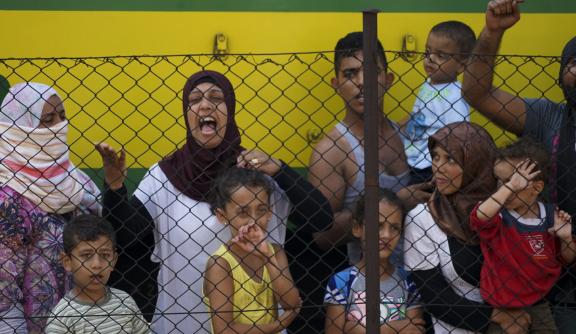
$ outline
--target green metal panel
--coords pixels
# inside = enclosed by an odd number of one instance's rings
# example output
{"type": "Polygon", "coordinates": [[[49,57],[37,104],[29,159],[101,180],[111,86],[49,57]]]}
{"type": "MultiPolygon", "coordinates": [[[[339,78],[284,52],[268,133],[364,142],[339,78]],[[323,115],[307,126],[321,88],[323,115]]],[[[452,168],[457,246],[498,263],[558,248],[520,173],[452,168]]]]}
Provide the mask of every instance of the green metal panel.
{"type": "Polygon", "coordinates": [[[0,104],[4,99],[4,98],[8,92],[10,85],[8,81],[4,76],[0,75],[0,104]]]}
{"type": "MultiPolygon", "coordinates": [[[[0,0],[0,10],[42,10],[117,11],[233,11],[300,12],[358,12],[368,9],[377,9],[388,12],[483,12],[486,7],[487,0],[420,0],[398,1],[372,0],[248,0],[241,1],[234,0],[0,0]]],[[[529,1],[522,5],[523,12],[542,13],[576,13],[576,0],[542,0],[540,1],[529,1]]]]}
{"type": "MultiPolygon", "coordinates": [[[[125,184],[128,189],[128,193],[132,194],[144,176],[148,169],[142,168],[132,168],[128,170],[128,176],[125,184]]],[[[102,168],[82,168],[83,171],[103,190],[104,183],[103,172],[102,168]]],[[[308,176],[307,175],[307,168],[299,167],[301,168],[293,168],[304,177],[308,176]]]]}

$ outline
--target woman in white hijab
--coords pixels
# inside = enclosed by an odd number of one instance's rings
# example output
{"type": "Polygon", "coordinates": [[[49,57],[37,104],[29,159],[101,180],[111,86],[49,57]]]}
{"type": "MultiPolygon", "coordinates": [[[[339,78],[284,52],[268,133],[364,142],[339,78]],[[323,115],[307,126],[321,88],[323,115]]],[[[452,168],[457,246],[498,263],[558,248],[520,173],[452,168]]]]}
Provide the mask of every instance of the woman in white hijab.
{"type": "Polygon", "coordinates": [[[67,141],[68,125],[61,99],[53,88],[42,84],[27,82],[12,86],[0,106],[0,321],[0,333],[41,333],[51,310],[69,288],[70,282],[58,259],[62,249],[62,234],[64,223],[80,211],[99,214],[101,210],[98,202],[99,190],[89,177],[71,163],[67,141]]]}

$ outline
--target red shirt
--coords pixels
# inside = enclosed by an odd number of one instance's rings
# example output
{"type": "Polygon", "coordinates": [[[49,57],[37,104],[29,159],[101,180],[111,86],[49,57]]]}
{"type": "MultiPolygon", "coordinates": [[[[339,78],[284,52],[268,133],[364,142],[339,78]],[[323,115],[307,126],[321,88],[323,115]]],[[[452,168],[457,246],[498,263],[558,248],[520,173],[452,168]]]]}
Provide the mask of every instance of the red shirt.
{"type": "Polygon", "coordinates": [[[477,216],[478,204],[473,210],[470,216],[471,228],[478,233],[481,241],[481,247],[484,258],[481,274],[480,288],[483,299],[491,305],[496,307],[519,308],[533,305],[545,297],[560,276],[562,264],[558,258],[560,247],[558,240],[547,231],[553,224],[554,212],[551,206],[542,211],[544,205],[540,205],[541,224],[531,225],[520,223],[509,211],[503,210],[491,220],[485,221],[479,220],[477,216]]]}

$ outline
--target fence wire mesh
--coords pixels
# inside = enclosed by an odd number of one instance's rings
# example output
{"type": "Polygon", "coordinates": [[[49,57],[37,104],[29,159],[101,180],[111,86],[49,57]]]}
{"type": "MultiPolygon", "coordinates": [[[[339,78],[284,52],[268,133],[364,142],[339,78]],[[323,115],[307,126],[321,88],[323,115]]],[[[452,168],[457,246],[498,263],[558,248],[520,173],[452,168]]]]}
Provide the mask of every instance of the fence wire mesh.
{"type": "MultiPolygon", "coordinates": [[[[352,73],[343,81],[336,80],[332,52],[276,54],[145,56],[94,58],[0,59],[0,73],[9,83],[0,85],[5,102],[13,98],[25,108],[15,119],[2,104],[2,174],[0,242],[1,279],[0,332],[42,333],[49,322],[54,332],[75,328],[104,333],[147,331],[150,323],[157,333],[211,332],[260,333],[287,331],[293,333],[349,333],[365,325],[365,276],[349,263],[362,260],[362,224],[353,223],[359,214],[353,206],[362,193],[363,168],[346,164],[362,164],[362,139],[355,138],[353,125],[342,123],[350,112],[345,106],[364,101],[357,73],[352,73]],[[230,117],[217,115],[229,94],[217,79],[204,80],[198,103],[182,92],[189,75],[205,70],[220,72],[231,82],[234,94],[235,118],[245,152],[240,154],[239,165],[267,173],[273,196],[260,196],[263,186],[255,175],[240,175],[233,167],[208,175],[212,192],[216,173],[223,201],[215,203],[212,197],[188,197],[185,183],[201,184],[180,169],[173,173],[157,163],[187,143],[187,124],[205,136],[225,136],[219,129],[230,125],[230,117]],[[105,232],[84,236],[75,235],[73,249],[64,253],[63,226],[89,212],[107,217],[117,232],[117,263],[114,250],[98,244],[105,232]],[[33,102],[19,91],[43,89],[27,84],[13,91],[19,82],[39,82],[53,88],[61,98],[68,129],[61,127],[59,102],[51,103],[56,113],[46,116],[45,104],[50,96],[37,96],[33,102]],[[207,108],[190,106],[198,118],[183,117],[182,101],[207,108]],[[236,192],[241,184],[250,191],[248,202],[236,192]],[[105,185],[105,181],[125,185],[117,190],[105,185]],[[100,297],[97,286],[113,286],[100,297]],[[351,83],[354,94],[346,98],[344,90],[351,83]],[[94,146],[105,142],[113,149],[94,146]],[[335,145],[325,149],[327,138],[335,145]],[[90,246],[82,254],[79,245],[90,246]],[[184,179],[184,187],[173,182],[184,179]],[[220,93],[209,92],[216,85],[220,93]],[[331,182],[339,174],[340,182],[331,182]],[[270,244],[282,245],[270,250],[270,244]]],[[[452,324],[446,328],[471,328],[470,322],[490,322],[489,308],[461,276],[461,269],[443,261],[438,264],[444,277],[428,271],[409,279],[403,269],[390,272],[388,280],[381,280],[381,321],[394,332],[423,329],[424,322],[404,320],[419,304],[436,317],[452,324]],[[444,287],[477,303],[445,304],[446,298],[431,299],[419,288],[428,280],[455,279],[444,287]],[[477,319],[458,318],[457,308],[478,308],[477,319]]],[[[418,107],[445,93],[441,90],[428,92],[429,96],[418,95],[428,75],[420,63],[428,55],[387,52],[389,77],[384,100],[384,116],[400,125],[392,128],[396,137],[384,140],[380,166],[387,187],[397,192],[410,183],[406,152],[390,150],[396,140],[425,135],[418,127],[418,107]]],[[[558,84],[558,58],[536,56],[498,56],[494,85],[517,96],[563,100],[558,84]]],[[[384,244],[392,263],[400,268],[402,261],[434,263],[430,254],[417,254],[421,249],[408,243],[438,237],[437,227],[400,240],[403,212],[379,210],[394,231],[384,244]],[[400,226],[393,225],[397,213],[400,226]]],[[[498,144],[515,139],[472,111],[471,121],[487,129],[498,144]]],[[[454,118],[454,104],[464,102],[461,97],[440,113],[437,122],[454,118]]],[[[193,153],[187,164],[212,170],[216,167],[198,161],[209,158],[193,153]]],[[[421,205],[409,213],[406,224],[427,214],[421,205]]],[[[454,253],[457,245],[445,240],[436,245],[454,253]]],[[[550,310],[535,310],[531,317],[538,318],[550,310]]],[[[473,255],[474,261],[482,260],[480,248],[473,255]]],[[[473,282],[480,273],[469,273],[473,282]]],[[[467,121],[468,115],[455,115],[467,121]]]]}

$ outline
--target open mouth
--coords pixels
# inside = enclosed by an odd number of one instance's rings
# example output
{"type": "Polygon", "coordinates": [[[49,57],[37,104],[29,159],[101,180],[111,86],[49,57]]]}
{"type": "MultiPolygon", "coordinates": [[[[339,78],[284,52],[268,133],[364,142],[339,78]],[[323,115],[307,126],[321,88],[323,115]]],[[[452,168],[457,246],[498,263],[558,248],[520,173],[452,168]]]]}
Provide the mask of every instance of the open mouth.
{"type": "Polygon", "coordinates": [[[216,133],[217,128],[217,124],[216,119],[210,116],[206,116],[208,117],[204,117],[200,118],[199,123],[199,127],[202,133],[202,134],[209,135],[216,133]]]}

